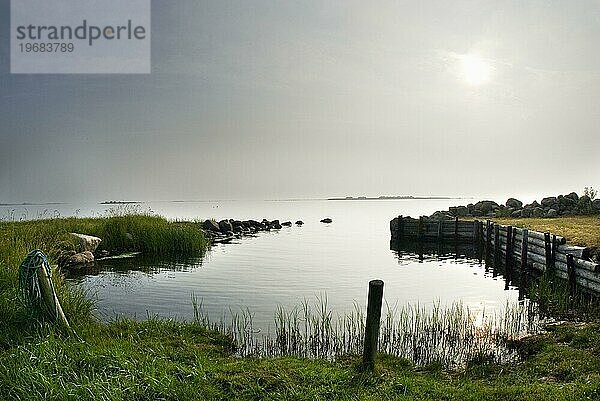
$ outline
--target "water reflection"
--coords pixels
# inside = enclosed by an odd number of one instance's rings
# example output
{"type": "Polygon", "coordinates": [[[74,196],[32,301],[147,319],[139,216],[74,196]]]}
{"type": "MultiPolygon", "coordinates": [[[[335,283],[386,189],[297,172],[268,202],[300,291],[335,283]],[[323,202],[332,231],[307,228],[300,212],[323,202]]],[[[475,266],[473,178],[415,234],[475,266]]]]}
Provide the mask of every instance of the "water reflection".
{"type": "Polygon", "coordinates": [[[530,293],[531,285],[540,276],[529,270],[522,269],[515,263],[502,263],[502,258],[489,256],[492,252],[486,252],[485,247],[470,243],[435,242],[410,240],[390,240],[390,248],[396,256],[400,265],[409,265],[416,262],[452,260],[456,264],[465,263],[472,264],[476,263],[484,267],[484,275],[493,279],[504,279],[504,290],[518,290],[518,300],[525,300],[530,293]]]}

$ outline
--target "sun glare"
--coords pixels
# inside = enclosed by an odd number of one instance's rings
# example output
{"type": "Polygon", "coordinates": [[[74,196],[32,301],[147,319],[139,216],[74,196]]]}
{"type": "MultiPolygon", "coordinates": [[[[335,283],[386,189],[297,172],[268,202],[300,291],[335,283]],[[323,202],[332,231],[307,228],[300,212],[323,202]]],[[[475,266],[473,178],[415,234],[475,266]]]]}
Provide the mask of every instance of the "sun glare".
{"type": "Polygon", "coordinates": [[[479,57],[474,55],[465,55],[460,58],[461,66],[461,74],[466,83],[476,86],[484,84],[490,80],[492,69],[491,65],[479,57]]]}

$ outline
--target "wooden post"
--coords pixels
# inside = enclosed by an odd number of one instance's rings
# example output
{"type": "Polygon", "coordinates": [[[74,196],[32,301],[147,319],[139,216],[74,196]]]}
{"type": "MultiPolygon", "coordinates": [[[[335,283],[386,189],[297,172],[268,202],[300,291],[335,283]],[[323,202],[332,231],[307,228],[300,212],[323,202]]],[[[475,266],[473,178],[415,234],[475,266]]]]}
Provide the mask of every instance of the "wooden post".
{"type": "Polygon", "coordinates": [[[570,294],[572,295],[576,293],[576,278],[575,265],[573,255],[569,254],[567,256],[567,271],[569,287],[570,294]]]}
{"type": "Polygon", "coordinates": [[[473,238],[473,242],[475,245],[479,245],[479,236],[478,234],[479,222],[478,220],[474,220],[473,223],[473,233],[472,231],[473,238]]]}
{"type": "Polygon", "coordinates": [[[488,219],[486,222],[486,239],[485,252],[485,256],[486,260],[489,260],[490,255],[491,239],[491,221],[488,219]]]}
{"type": "Polygon", "coordinates": [[[546,232],[545,234],[544,232],[545,253],[545,257],[546,271],[552,271],[552,261],[551,248],[550,233],[546,232]]]}
{"type": "Polygon", "coordinates": [[[443,221],[441,218],[438,222],[437,234],[438,242],[439,243],[443,242],[443,221]]]}
{"type": "Polygon", "coordinates": [[[558,244],[557,236],[556,235],[552,235],[551,260],[551,266],[553,271],[555,271],[556,267],[556,255],[558,244]]]}
{"type": "Polygon", "coordinates": [[[528,229],[523,229],[522,232],[522,236],[521,257],[521,269],[522,273],[528,271],[528,229]]]}
{"type": "Polygon", "coordinates": [[[499,267],[500,253],[500,243],[499,245],[500,240],[499,229],[499,225],[495,223],[494,226],[494,267],[499,267]]]}
{"type": "Polygon", "coordinates": [[[458,215],[456,218],[455,216],[454,227],[454,239],[455,243],[458,243],[458,219],[459,221],[458,215]]]}
{"type": "Polygon", "coordinates": [[[506,271],[508,276],[512,276],[512,268],[513,268],[512,264],[513,242],[513,230],[512,226],[508,226],[507,229],[507,235],[506,250],[505,261],[506,271]]]}
{"type": "Polygon", "coordinates": [[[55,293],[52,289],[50,278],[44,266],[41,266],[38,270],[38,281],[42,297],[45,304],[54,319],[67,330],[69,330],[70,326],[59,301],[55,293]]]}
{"type": "Polygon", "coordinates": [[[424,227],[423,216],[420,216],[419,218],[417,230],[417,236],[419,241],[421,241],[423,238],[423,233],[424,227]]]}
{"type": "Polygon", "coordinates": [[[369,284],[367,314],[364,343],[363,360],[362,366],[364,370],[372,371],[374,368],[375,358],[377,351],[380,323],[383,292],[384,282],[380,280],[371,280],[369,284]]]}
{"type": "Polygon", "coordinates": [[[398,217],[398,239],[402,239],[402,238],[404,234],[404,224],[403,217],[404,216],[400,215],[398,217]]]}

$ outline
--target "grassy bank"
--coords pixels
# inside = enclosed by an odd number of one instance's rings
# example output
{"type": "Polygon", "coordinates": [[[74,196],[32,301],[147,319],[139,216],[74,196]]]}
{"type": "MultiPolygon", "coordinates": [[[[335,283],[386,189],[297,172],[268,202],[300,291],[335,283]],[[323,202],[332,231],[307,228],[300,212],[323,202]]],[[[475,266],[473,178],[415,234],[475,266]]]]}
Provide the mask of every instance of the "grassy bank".
{"type": "MultiPolygon", "coordinates": [[[[359,369],[360,357],[351,355],[332,360],[285,357],[260,359],[235,357],[231,338],[207,329],[204,321],[184,323],[152,319],[145,322],[121,321],[102,324],[93,319],[91,304],[83,294],[65,285],[60,277],[54,277],[66,312],[81,338],[65,337],[51,327],[32,320],[18,302],[17,267],[29,250],[39,248],[55,259],[59,248],[70,245],[68,232],[79,232],[103,237],[102,246],[112,250],[130,250],[161,254],[202,251],[207,244],[194,223],[174,223],[158,217],[144,216],[116,216],[108,219],[60,219],[31,222],[0,222],[0,387],[0,399],[145,400],[163,399],[234,400],[381,400],[479,400],[484,399],[545,400],[597,399],[600,395],[600,328],[597,324],[556,326],[546,334],[508,344],[524,359],[519,363],[497,364],[486,358],[472,358],[465,368],[458,371],[448,371],[435,361],[420,368],[403,358],[380,355],[375,374],[361,373],[359,369]]],[[[432,327],[441,327],[436,319],[432,327]]]]}
{"type": "MultiPolygon", "coordinates": [[[[14,222],[0,221],[0,317],[0,347],[9,347],[39,330],[39,323],[32,320],[18,300],[18,267],[29,251],[39,249],[48,255],[51,263],[56,263],[61,250],[76,248],[76,242],[69,233],[74,232],[92,235],[103,238],[99,248],[109,250],[113,253],[124,251],[138,251],[147,254],[165,255],[170,254],[198,254],[206,249],[207,243],[197,224],[188,222],[170,222],[158,216],[142,215],[120,215],[104,218],[62,218],[34,221],[14,222]]],[[[86,296],[75,288],[67,288],[61,276],[55,274],[53,280],[66,313],[73,324],[82,325],[92,320],[92,304],[86,296]]]]}
{"type": "Polygon", "coordinates": [[[570,244],[585,246],[596,249],[600,249],[600,215],[593,215],[589,216],[579,216],[552,218],[496,218],[492,219],[500,224],[526,228],[542,232],[548,232],[565,237],[570,244]]]}
{"type": "Polygon", "coordinates": [[[159,321],[150,321],[142,323],[118,322],[105,326],[90,327],[82,333],[85,342],[58,338],[52,335],[41,336],[19,346],[0,351],[0,398],[30,400],[50,399],[97,400],[183,400],[411,400],[572,400],[597,399],[600,395],[600,345],[599,327],[595,325],[581,326],[565,325],[554,328],[551,332],[515,345],[526,358],[523,363],[509,365],[473,364],[462,372],[445,372],[436,365],[418,368],[400,358],[380,356],[375,374],[359,373],[359,357],[348,357],[334,362],[293,358],[259,359],[232,357],[229,353],[227,340],[196,325],[159,321]]]}

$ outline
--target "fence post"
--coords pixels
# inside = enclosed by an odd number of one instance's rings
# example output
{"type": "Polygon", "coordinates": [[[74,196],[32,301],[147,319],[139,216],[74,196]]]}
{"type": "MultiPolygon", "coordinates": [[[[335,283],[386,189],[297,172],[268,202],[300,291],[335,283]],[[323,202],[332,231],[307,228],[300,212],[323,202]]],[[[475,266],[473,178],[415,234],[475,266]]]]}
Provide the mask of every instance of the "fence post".
{"type": "Polygon", "coordinates": [[[507,226],[506,230],[507,232],[506,253],[505,257],[506,271],[508,276],[512,278],[512,268],[513,268],[512,264],[513,242],[513,230],[512,226],[507,226]]]}
{"type": "Polygon", "coordinates": [[[499,225],[496,222],[494,225],[494,267],[499,267],[499,263],[500,245],[499,225]]]}
{"type": "Polygon", "coordinates": [[[575,265],[573,255],[569,254],[567,256],[567,271],[569,286],[569,290],[571,295],[575,294],[576,292],[576,278],[575,265]]]}
{"type": "Polygon", "coordinates": [[[441,243],[443,240],[443,221],[441,218],[439,221],[438,219],[437,235],[438,239],[438,243],[441,243]]]}
{"type": "Polygon", "coordinates": [[[455,217],[454,226],[454,242],[457,243],[458,243],[458,220],[459,220],[458,216],[455,217]]]}
{"type": "Polygon", "coordinates": [[[404,216],[400,215],[398,217],[398,239],[402,239],[402,238],[404,234],[404,224],[403,217],[404,216]]]}
{"type": "Polygon", "coordinates": [[[488,219],[486,222],[486,238],[485,253],[485,257],[486,261],[488,261],[490,256],[491,238],[491,221],[488,219]]]}
{"type": "Polygon", "coordinates": [[[522,232],[522,237],[521,258],[521,271],[523,272],[528,271],[528,229],[523,229],[522,232]]]}
{"type": "Polygon", "coordinates": [[[552,240],[551,263],[551,267],[553,271],[553,273],[556,269],[556,254],[558,246],[558,241],[556,235],[552,235],[552,240]]]}
{"type": "Polygon", "coordinates": [[[552,263],[551,246],[550,233],[546,232],[545,234],[544,232],[545,253],[546,271],[551,271],[552,269],[552,263]]]}
{"type": "Polygon", "coordinates": [[[419,219],[417,229],[417,236],[419,241],[421,241],[423,239],[423,235],[424,225],[423,216],[420,216],[419,219]]]}
{"type": "Polygon", "coordinates": [[[377,351],[380,323],[384,282],[381,280],[373,280],[369,282],[367,313],[365,332],[362,369],[372,371],[374,368],[375,358],[377,351]]]}

